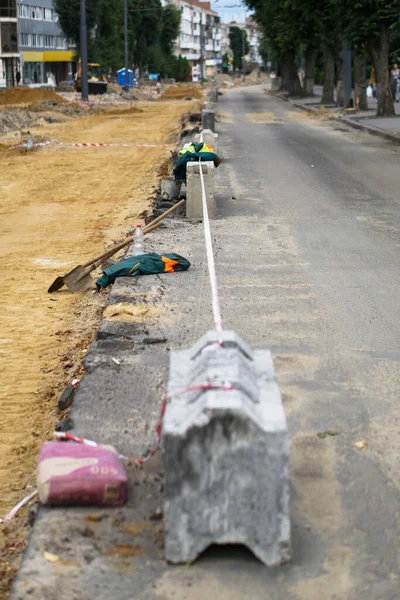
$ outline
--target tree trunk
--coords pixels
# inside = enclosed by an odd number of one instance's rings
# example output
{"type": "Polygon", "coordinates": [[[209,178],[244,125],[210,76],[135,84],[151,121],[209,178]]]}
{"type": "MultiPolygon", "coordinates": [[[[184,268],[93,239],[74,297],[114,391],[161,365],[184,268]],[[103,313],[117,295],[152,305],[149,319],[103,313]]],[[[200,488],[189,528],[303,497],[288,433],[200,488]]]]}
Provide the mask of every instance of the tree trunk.
{"type": "Polygon", "coordinates": [[[355,106],[361,110],[368,110],[368,102],[366,92],[367,85],[366,70],[366,60],[365,56],[355,53],[354,54],[354,74],[355,96],[355,106]]]}
{"type": "Polygon", "coordinates": [[[334,104],[334,76],[335,70],[333,52],[326,46],[323,53],[324,57],[324,83],[321,104],[334,104]]]}
{"type": "Polygon", "coordinates": [[[337,50],[336,73],[337,78],[336,89],[336,102],[338,106],[344,106],[344,78],[343,55],[343,43],[341,37],[338,40],[337,50]]]}
{"type": "Polygon", "coordinates": [[[369,48],[373,61],[376,75],[377,93],[378,104],[376,116],[393,116],[395,113],[390,84],[388,64],[389,58],[388,25],[385,23],[381,23],[380,30],[380,38],[377,44],[369,48]]]}
{"type": "Polygon", "coordinates": [[[282,84],[283,90],[287,92],[289,96],[302,96],[302,90],[295,61],[295,51],[290,52],[282,62],[282,84]]]}
{"type": "Polygon", "coordinates": [[[313,96],[314,94],[315,65],[317,50],[310,48],[305,49],[305,75],[303,88],[303,92],[305,96],[313,96]]]}

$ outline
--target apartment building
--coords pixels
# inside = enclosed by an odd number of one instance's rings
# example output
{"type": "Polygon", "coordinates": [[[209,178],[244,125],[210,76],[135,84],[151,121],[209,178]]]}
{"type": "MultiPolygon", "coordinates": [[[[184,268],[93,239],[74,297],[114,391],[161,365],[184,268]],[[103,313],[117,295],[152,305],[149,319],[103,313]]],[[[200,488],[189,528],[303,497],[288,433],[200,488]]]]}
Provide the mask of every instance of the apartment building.
{"type": "Polygon", "coordinates": [[[0,87],[6,87],[15,85],[16,81],[16,75],[19,69],[18,31],[17,6],[16,0],[0,0],[0,87]]]}
{"type": "MultiPolygon", "coordinates": [[[[249,51],[245,58],[248,62],[256,63],[261,66],[263,64],[263,60],[259,52],[259,47],[261,39],[261,32],[259,27],[255,21],[251,17],[247,17],[244,23],[237,22],[233,21],[225,26],[227,30],[228,35],[230,27],[235,26],[246,31],[247,35],[247,39],[249,44],[249,51]]],[[[229,38],[228,43],[229,45],[229,38]]],[[[224,40],[225,43],[225,37],[224,40]]]]}
{"type": "Polygon", "coordinates": [[[175,49],[175,53],[184,57],[188,60],[192,68],[192,81],[199,81],[201,77],[201,43],[203,51],[203,77],[211,77],[221,70],[222,57],[221,50],[221,31],[220,33],[221,20],[219,14],[211,10],[211,6],[210,2],[202,2],[199,0],[170,0],[181,11],[181,28],[180,35],[176,42],[175,49]]]}
{"type": "Polygon", "coordinates": [[[52,0],[25,0],[18,4],[19,43],[21,55],[22,73],[22,83],[32,85],[41,85],[45,84],[54,85],[72,78],[75,70],[74,51],[69,45],[58,23],[58,17],[53,7],[52,0]]]}
{"type": "Polygon", "coordinates": [[[230,58],[234,57],[233,56],[233,53],[230,46],[229,34],[229,30],[231,25],[223,23],[220,27],[220,32],[221,38],[220,42],[221,46],[221,52],[222,56],[226,55],[230,58]]]}
{"type": "Polygon", "coordinates": [[[250,48],[248,55],[248,61],[256,63],[260,65],[263,65],[263,60],[259,52],[259,48],[261,39],[261,32],[259,27],[255,21],[250,17],[246,19],[245,26],[246,31],[250,48]]]}

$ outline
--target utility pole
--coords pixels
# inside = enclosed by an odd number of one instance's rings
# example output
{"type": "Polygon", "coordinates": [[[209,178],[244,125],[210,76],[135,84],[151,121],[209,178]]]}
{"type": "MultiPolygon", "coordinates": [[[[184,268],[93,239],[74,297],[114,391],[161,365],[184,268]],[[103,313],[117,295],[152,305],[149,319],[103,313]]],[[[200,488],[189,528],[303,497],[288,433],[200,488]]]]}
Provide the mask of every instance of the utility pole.
{"type": "Polygon", "coordinates": [[[352,103],[352,97],[351,99],[352,91],[352,54],[351,49],[348,45],[345,39],[343,39],[343,61],[344,83],[344,109],[351,107],[352,103]]]}
{"type": "Polygon", "coordinates": [[[201,11],[200,22],[200,79],[202,87],[203,85],[203,73],[204,69],[203,60],[203,48],[204,44],[203,33],[203,14],[201,11]]]}
{"type": "Polygon", "coordinates": [[[82,100],[88,101],[88,60],[87,37],[86,10],[86,0],[80,0],[80,28],[81,72],[81,88],[82,100]]]}
{"type": "Polygon", "coordinates": [[[245,82],[245,61],[244,57],[245,53],[245,29],[243,26],[242,33],[242,81],[245,82]]]}
{"type": "Polygon", "coordinates": [[[127,93],[129,90],[129,56],[128,33],[128,4],[127,0],[124,0],[124,41],[125,63],[125,84],[124,88],[127,93]]]}

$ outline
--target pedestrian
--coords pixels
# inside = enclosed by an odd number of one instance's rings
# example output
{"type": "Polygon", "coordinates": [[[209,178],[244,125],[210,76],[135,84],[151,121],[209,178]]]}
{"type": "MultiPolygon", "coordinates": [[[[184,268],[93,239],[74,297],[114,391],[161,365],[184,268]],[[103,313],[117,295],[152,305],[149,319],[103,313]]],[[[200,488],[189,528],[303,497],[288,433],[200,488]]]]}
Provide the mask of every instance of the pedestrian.
{"type": "Polygon", "coordinates": [[[21,74],[19,70],[17,70],[16,75],[16,82],[18,86],[21,80],[21,74]]]}
{"type": "Polygon", "coordinates": [[[371,71],[371,72],[369,83],[370,87],[371,85],[372,92],[372,96],[375,101],[377,101],[376,85],[376,81],[375,68],[373,67],[371,71]]]}
{"type": "Polygon", "coordinates": [[[161,85],[160,81],[157,81],[156,87],[157,89],[157,94],[160,94],[161,89],[161,85]]]}
{"type": "Polygon", "coordinates": [[[393,102],[398,102],[398,87],[400,76],[400,70],[398,69],[398,65],[395,63],[391,72],[391,86],[393,102]]]}

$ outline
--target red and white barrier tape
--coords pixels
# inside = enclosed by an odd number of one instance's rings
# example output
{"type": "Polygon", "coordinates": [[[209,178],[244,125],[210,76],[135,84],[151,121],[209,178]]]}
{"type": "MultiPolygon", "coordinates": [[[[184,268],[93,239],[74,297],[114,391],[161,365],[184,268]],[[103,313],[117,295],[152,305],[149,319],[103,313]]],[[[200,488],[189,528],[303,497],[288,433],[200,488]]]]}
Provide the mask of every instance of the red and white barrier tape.
{"type": "MultiPolygon", "coordinates": [[[[38,147],[45,146],[53,144],[76,147],[139,147],[144,148],[167,147],[171,147],[171,144],[139,144],[117,143],[94,143],[90,142],[70,143],[64,142],[57,140],[52,140],[47,142],[33,143],[31,147],[38,147]]],[[[27,144],[25,143],[9,147],[9,150],[13,150],[19,148],[27,148],[27,144]]]]}
{"type": "MultiPolygon", "coordinates": [[[[195,391],[217,389],[223,391],[232,391],[235,387],[227,381],[219,384],[211,383],[203,384],[192,386],[174,394],[173,396],[180,396],[195,391]]],[[[93,447],[100,445],[92,440],[72,435],[68,432],[54,432],[54,437],[59,440],[64,440],[87,445],[93,447]]],[[[18,512],[21,508],[28,504],[31,500],[37,496],[39,490],[35,490],[22,500],[8,513],[4,519],[0,518],[0,524],[11,520],[18,512]]],[[[139,466],[144,464],[160,450],[160,445],[158,445],[144,458],[134,458],[123,455],[118,455],[121,460],[126,460],[139,466]]],[[[159,442],[161,438],[162,423],[165,413],[167,404],[169,397],[164,397],[160,412],[159,422],[156,427],[156,432],[159,442]]]]}
{"type": "Polygon", "coordinates": [[[34,491],[22,500],[8,513],[4,519],[0,518],[0,523],[4,523],[11,520],[17,513],[21,508],[27,504],[38,494],[38,490],[34,490],[34,491]]]}
{"type": "Polygon", "coordinates": [[[199,160],[199,166],[202,194],[203,217],[205,241],[208,267],[210,281],[212,305],[215,328],[217,332],[219,344],[222,345],[223,340],[222,336],[223,330],[221,313],[218,292],[217,280],[213,250],[212,245],[211,232],[208,211],[206,194],[201,160],[199,160]]]}

